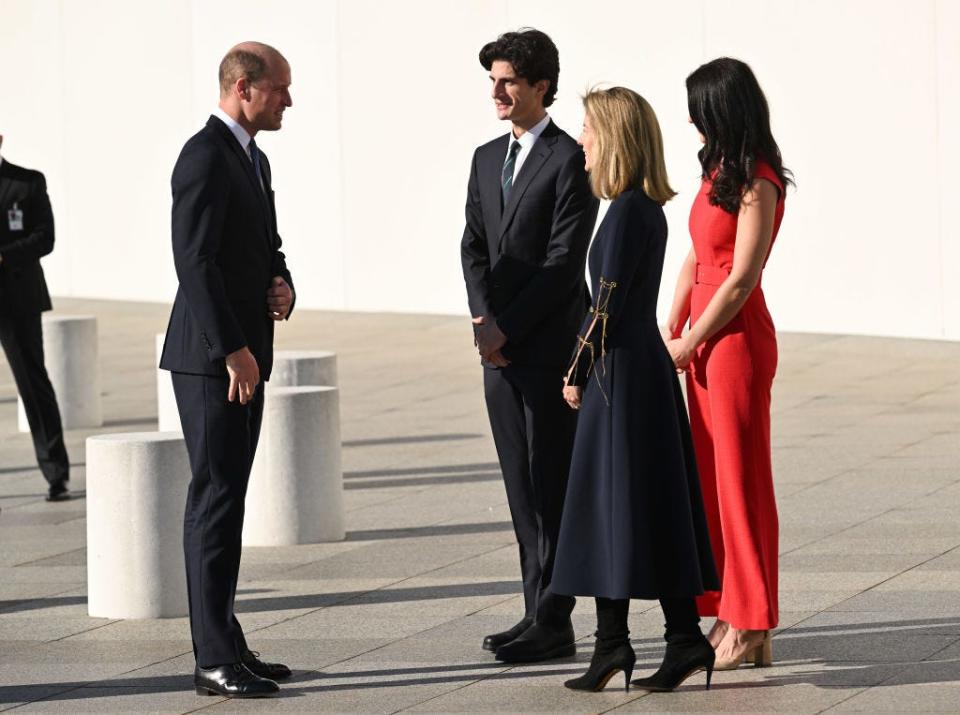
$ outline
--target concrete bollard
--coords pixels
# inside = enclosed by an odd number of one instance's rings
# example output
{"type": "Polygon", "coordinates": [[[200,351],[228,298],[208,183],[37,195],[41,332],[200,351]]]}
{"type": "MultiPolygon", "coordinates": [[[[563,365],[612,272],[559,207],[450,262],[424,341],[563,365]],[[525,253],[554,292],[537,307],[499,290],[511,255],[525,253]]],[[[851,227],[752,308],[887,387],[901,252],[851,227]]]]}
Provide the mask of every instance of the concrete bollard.
{"type": "Polygon", "coordinates": [[[337,371],[336,354],[329,351],[303,350],[284,350],[274,352],[274,361],[269,385],[274,387],[287,386],[337,386],[337,371]]]}
{"type": "Polygon", "coordinates": [[[269,546],[303,544],[345,539],[345,528],[340,447],[339,394],[337,388],[325,386],[274,387],[271,382],[266,388],[263,425],[247,493],[243,540],[247,546],[269,546]]]}
{"type": "Polygon", "coordinates": [[[86,484],[88,612],[91,617],[118,618],[160,618],[185,616],[188,609],[182,540],[183,514],[191,475],[184,437],[178,432],[143,432],[97,435],[86,440],[86,484]]]}
{"type": "MultiPolygon", "coordinates": [[[[93,315],[72,315],[44,314],[42,320],[45,364],[56,395],[64,429],[90,428],[103,426],[102,416],[98,351],[97,322],[93,315]]],[[[22,401],[18,395],[18,426],[20,433],[30,431],[22,401]]]]}
{"type": "MultiPolygon", "coordinates": [[[[156,370],[158,422],[158,431],[164,432],[168,431],[181,432],[182,428],[172,384],[171,372],[158,368],[156,370]]],[[[157,334],[155,343],[156,349],[156,364],[159,365],[165,340],[165,334],[157,334]]]]}

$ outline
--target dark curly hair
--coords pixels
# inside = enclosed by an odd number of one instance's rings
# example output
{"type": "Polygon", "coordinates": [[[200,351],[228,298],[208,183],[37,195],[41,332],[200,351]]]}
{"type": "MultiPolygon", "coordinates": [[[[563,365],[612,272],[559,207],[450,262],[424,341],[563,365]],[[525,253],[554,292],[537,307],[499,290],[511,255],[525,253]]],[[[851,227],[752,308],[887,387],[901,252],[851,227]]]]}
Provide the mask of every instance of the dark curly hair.
{"type": "Polygon", "coordinates": [[[723,57],[704,64],[686,78],[689,116],[706,141],[699,154],[703,177],[713,179],[709,197],[710,203],[734,214],[739,211],[743,194],[754,182],[756,162],[765,161],[770,165],[784,186],[793,184],[792,173],[783,166],[780,150],[772,135],[767,101],[751,68],[740,60],[723,57]]]}
{"type": "Polygon", "coordinates": [[[559,69],[559,57],[557,48],[549,36],[542,32],[531,28],[522,28],[516,32],[508,32],[499,36],[496,41],[487,43],[479,52],[479,63],[489,72],[494,61],[499,60],[509,62],[518,76],[532,84],[545,79],[550,83],[543,99],[543,107],[549,107],[553,103],[557,92],[559,69]]]}

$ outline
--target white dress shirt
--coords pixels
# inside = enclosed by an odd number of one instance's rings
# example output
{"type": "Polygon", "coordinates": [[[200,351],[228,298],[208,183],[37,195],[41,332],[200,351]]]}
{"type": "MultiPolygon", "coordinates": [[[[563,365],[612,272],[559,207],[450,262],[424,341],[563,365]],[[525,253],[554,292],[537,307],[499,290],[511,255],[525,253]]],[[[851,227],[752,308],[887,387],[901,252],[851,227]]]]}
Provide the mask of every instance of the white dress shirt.
{"type": "Polygon", "coordinates": [[[515,181],[519,174],[525,160],[529,155],[534,145],[551,120],[548,114],[543,119],[524,133],[518,138],[514,137],[511,130],[510,139],[504,161],[509,156],[510,148],[515,141],[520,144],[520,149],[515,160],[513,176],[515,181]]]}
{"type": "Polygon", "coordinates": [[[213,114],[225,123],[240,144],[248,158],[251,159],[249,145],[251,140],[251,136],[247,132],[242,126],[219,107],[214,110],[213,114]]]}
{"type": "MultiPolygon", "coordinates": [[[[252,157],[250,151],[250,143],[252,138],[242,126],[225,112],[219,106],[215,109],[214,114],[225,123],[240,144],[248,159],[252,161],[252,157]]],[[[258,176],[260,184],[262,190],[265,190],[264,180],[262,176],[258,176]]]]}

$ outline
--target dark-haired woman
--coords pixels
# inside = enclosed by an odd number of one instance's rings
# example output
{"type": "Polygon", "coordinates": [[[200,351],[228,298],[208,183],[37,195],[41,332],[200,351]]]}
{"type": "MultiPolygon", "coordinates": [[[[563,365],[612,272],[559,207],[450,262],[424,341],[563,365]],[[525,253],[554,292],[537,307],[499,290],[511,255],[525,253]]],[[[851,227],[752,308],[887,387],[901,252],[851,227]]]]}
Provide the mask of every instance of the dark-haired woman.
{"type": "Polygon", "coordinates": [[[705,145],[699,153],[703,185],[693,204],[689,222],[693,246],[681,270],[666,330],[667,346],[678,370],[686,370],[690,419],[715,558],[721,574],[721,589],[698,598],[699,615],[718,618],[708,636],[716,651],[716,670],[734,669],[746,660],[759,666],[773,663],[769,630],[778,623],[778,522],[771,466],[770,427],[771,387],[777,364],[777,338],[761,287],[761,275],[783,217],[785,186],[791,182],[770,129],[767,102],[751,69],[741,61],[723,57],[701,66],[687,78],[689,114],[705,145]],[[689,317],[690,331],[682,332],[689,317]]]}
{"type": "Polygon", "coordinates": [[[667,180],[659,123],[649,103],[630,89],[617,87],[589,92],[584,99],[585,115],[581,139],[593,194],[612,201],[593,242],[589,257],[594,306],[584,323],[572,365],[565,380],[564,397],[573,409],[580,409],[552,584],[557,593],[596,597],[597,638],[590,666],[585,675],[565,682],[570,689],[600,691],[614,674],[623,671],[629,684],[636,657],[630,643],[627,622],[630,598],[659,599],[665,615],[667,648],[663,663],[656,673],[632,682],[648,690],[669,691],[698,671],[706,670],[708,688],[715,654],[700,629],[695,596],[719,586],[711,551],[690,433],[678,380],[656,324],[656,306],[668,230],[662,205],[675,195],[667,180]]]}

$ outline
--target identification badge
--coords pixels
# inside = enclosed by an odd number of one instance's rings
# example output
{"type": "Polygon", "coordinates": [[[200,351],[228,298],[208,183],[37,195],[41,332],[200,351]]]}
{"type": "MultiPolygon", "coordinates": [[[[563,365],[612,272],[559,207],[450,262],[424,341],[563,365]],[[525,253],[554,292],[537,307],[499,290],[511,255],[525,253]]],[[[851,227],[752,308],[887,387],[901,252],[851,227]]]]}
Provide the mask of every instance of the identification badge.
{"type": "Polygon", "coordinates": [[[10,231],[23,231],[23,211],[18,208],[18,204],[14,203],[13,207],[8,212],[8,226],[10,231]]]}

